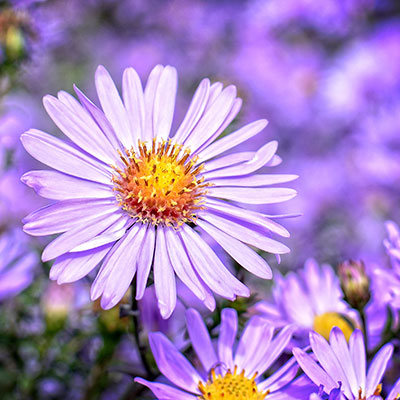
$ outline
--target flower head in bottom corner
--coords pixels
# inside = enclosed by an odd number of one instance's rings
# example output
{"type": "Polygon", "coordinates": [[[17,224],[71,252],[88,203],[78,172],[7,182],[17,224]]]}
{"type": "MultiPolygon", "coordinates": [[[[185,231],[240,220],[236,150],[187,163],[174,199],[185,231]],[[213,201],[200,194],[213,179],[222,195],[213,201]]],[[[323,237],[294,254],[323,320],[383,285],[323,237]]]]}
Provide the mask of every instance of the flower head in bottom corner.
{"type": "Polygon", "coordinates": [[[163,376],[169,380],[171,384],[155,382],[150,382],[141,378],[136,378],[137,382],[147,386],[155,394],[158,399],[169,400],[187,400],[191,399],[214,400],[234,400],[238,399],[261,400],[265,399],[268,395],[277,394],[291,383],[296,375],[298,368],[293,358],[265,380],[262,376],[265,371],[270,368],[283,352],[292,337],[292,327],[286,327],[274,336],[275,329],[260,317],[254,316],[248,322],[236,346],[236,341],[238,326],[238,319],[236,311],[232,309],[224,309],[221,316],[222,320],[218,338],[215,348],[201,315],[193,309],[189,309],[186,314],[187,327],[192,346],[199,360],[199,368],[195,368],[172,344],[162,333],[150,333],[150,343],[153,354],[158,367],[163,376]]]}
{"type": "Polygon", "coordinates": [[[304,351],[299,348],[294,348],[293,353],[298,363],[308,377],[318,386],[322,386],[325,394],[330,394],[332,390],[340,388],[342,393],[346,399],[350,400],[363,399],[373,399],[374,396],[379,396],[381,392],[382,388],[381,382],[386,368],[393,354],[393,347],[390,343],[383,346],[372,361],[367,370],[366,352],[362,332],[358,329],[353,332],[348,343],[343,333],[339,328],[335,327],[331,331],[329,344],[321,335],[314,332],[310,332],[310,343],[315,359],[304,351]]]}

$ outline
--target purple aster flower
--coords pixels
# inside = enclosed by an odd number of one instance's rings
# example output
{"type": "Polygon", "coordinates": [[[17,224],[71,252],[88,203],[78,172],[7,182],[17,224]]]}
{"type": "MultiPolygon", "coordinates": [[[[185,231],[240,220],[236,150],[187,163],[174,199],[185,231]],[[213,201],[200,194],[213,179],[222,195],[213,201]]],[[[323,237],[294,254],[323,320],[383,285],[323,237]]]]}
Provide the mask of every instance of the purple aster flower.
{"type": "Polygon", "coordinates": [[[80,103],[66,92],[60,92],[57,98],[50,96],[44,98],[45,108],[55,123],[73,143],[67,143],[38,130],[31,130],[22,135],[22,141],[29,154],[58,171],[30,171],[21,178],[39,194],[56,202],[29,215],[25,220],[24,230],[33,235],[62,234],[46,247],[41,258],[45,261],[56,259],[49,277],[63,283],[75,281],[88,274],[103,260],[102,266],[92,286],[91,294],[93,301],[102,295],[101,304],[107,310],[118,303],[136,275],[137,299],[142,298],[152,264],[156,294],[163,318],[170,317],[176,303],[175,273],[211,310],[216,306],[211,291],[232,300],[237,296],[249,296],[249,289],[233,276],[193,226],[212,238],[243,267],[262,278],[271,278],[271,270],[266,261],[246,244],[277,255],[287,253],[290,249],[270,236],[276,234],[287,238],[287,230],[265,215],[240,207],[235,203],[268,204],[289,200],[297,194],[294,190],[280,187],[267,187],[296,179],[294,175],[253,174],[262,167],[275,165],[280,159],[276,156],[277,142],[269,142],[255,152],[239,152],[227,155],[222,154],[259,133],[268,123],[264,120],[256,121],[215,142],[239,112],[242,102],[236,95],[236,88],[232,85],[225,88],[219,82],[211,84],[207,78],[201,82],[185,117],[174,136],[170,139],[177,86],[177,73],[174,67],[158,65],[152,70],[144,90],[135,69],[129,68],[124,71],[121,98],[108,72],[101,65],[96,71],[96,86],[103,112],[76,88],[80,103]]]}
{"type": "Polygon", "coordinates": [[[284,326],[291,323],[297,326],[297,334],[301,340],[311,329],[328,338],[333,325],[341,327],[348,339],[354,329],[350,321],[356,321],[357,316],[355,311],[351,310],[344,300],[339,280],[331,266],[327,265],[319,266],[314,259],[308,259],[305,264],[304,269],[290,273],[284,277],[280,275],[276,276],[272,291],[274,302],[262,301],[255,305],[255,309],[274,326],[284,326]]]}
{"type": "Polygon", "coordinates": [[[330,333],[330,344],[320,335],[314,332],[309,332],[310,344],[317,361],[311,356],[299,348],[294,348],[293,353],[298,363],[309,378],[318,386],[322,385],[326,394],[329,394],[333,389],[341,387],[342,392],[346,399],[370,399],[380,394],[382,386],[381,381],[387,365],[390,360],[393,353],[393,348],[392,344],[386,344],[377,354],[371,363],[367,371],[365,347],[362,332],[358,329],[353,332],[348,343],[343,333],[338,327],[334,327],[330,333]]]}
{"type": "Polygon", "coordinates": [[[193,348],[200,362],[201,366],[197,369],[183,356],[162,333],[150,333],[150,344],[157,365],[161,372],[173,385],[161,383],[151,382],[136,377],[136,381],[150,388],[157,398],[165,400],[178,400],[201,399],[205,400],[222,399],[230,400],[242,398],[260,400],[264,399],[267,394],[278,394],[280,390],[293,380],[296,374],[298,367],[292,359],[267,379],[263,379],[261,375],[272,366],[284,350],[291,338],[292,332],[292,327],[287,326],[279,334],[274,337],[274,328],[257,316],[252,317],[247,324],[234,352],[238,325],[238,319],[236,311],[232,309],[224,309],[221,316],[222,320],[216,349],[211,340],[207,329],[200,314],[195,309],[189,309],[186,313],[187,328],[193,348]]]}
{"type": "Polygon", "coordinates": [[[27,237],[18,229],[14,229],[9,231],[4,231],[0,236],[0,301],[10,298],[18,294],[30,285],[34,276],[34,269],[37,265],[39,261],[37,255],[29,249],[27,237]]]}

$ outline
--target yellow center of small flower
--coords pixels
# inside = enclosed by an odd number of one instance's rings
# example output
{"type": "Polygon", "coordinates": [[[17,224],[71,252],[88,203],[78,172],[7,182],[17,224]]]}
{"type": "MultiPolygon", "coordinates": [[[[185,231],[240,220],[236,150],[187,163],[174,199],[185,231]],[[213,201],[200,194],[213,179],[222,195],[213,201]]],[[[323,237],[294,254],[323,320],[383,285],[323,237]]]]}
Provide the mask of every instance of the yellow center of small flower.
{"type": "Polygon", "coordinates": [[[117,174],[113,178],[116,197],[121,207],[133,218],[137,218],[144,223],[161,224],[177,228],[184,223],[195,222],[197,211],[202,208],[208,184],[203,183],[204,178],[199,177],[204,165],[196,166],[197,158],[191,157],[188,149],[183,150],[181,145],[173,144],[169,140],[158,143],[154,139],[149,149],[145,143],[139,142],[137,153],[134,149],[126,150],[124,154],[120,153],[120,157],[124,165],[124,169],[113,167],[117,174]]]}
{"type": "Polygon", "coordinates": [[[224,376],[216,374],[214,369],[211,370],[211,377],[204,385],[203,381],[199,383],[199,389],[202,394],[199,398],[201,400],[264,400],[269,391],[261,392],[258,389],[255,380],[257,373],[250,379],[245,376],[245,371],[243,371],[238,375],[236,366],[233,373],[229,370],[224,376]]]}
{"type": "Polygon", "coordinates": [[[328,340],[332,328],[336,326],[341,329],[347,341],[349,341],[351,335],[354,329],[350,321],[343,316],[337,313],[333,312],[329,312],[319,315],[314,318],[314,324],[313,329],[318,333],[328,340]]]}

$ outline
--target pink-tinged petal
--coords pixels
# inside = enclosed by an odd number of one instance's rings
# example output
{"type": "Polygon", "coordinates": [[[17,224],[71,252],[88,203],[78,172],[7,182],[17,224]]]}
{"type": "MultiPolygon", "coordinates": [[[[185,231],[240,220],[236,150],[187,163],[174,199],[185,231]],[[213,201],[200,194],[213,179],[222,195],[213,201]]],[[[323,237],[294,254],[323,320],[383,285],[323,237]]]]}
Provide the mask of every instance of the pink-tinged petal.
{"type": "Polygon", "coordinates": [[[218,341],[218,355],[221,362],[225,368],[233,370],[234,366],[233,359],[233,348],[236,338],[237,331],[238,325],[238,318],[236,310],[228,308],[224,308],[221,313],[221,320],[220,331],[218,341]]]}
{"type": "Polygon", "coordinates": [[[121,213],[114,213],[106,216],[95,217],[90,221],[83,225],[78,225],[67,232],[62,234],[46,246],[42,254],[42,260],[45,262],[56,258],[68,252],[79,245],[93,238],[105,230],[121,217],[121,213]]]}
{"type": "Polygon", "coordinates": [[[227,199],[241,203],[252,204],[272,204],[287,201],[295,197],[297,193],[294,189],[286,188],[257,188],[235,187],[220,187],[212,186],[207,191],[207,195],[211,197],[227,199]]]}
{"type": "Polygon", "coordinates": [[[235,118],[239,112],[241,108],[243,102],[241,98],[236,98],[233,103],[232,107],[221,126],[219,128],[212,136],[208,138],[206,142],[201,145],[196,151],[196,153],[201,151],[206,148],[206,147],[217,139],[224,131],[235,118]]]}
{"type": "Polygon", "coordinates": [[[143,136],[143,141],[151,142],[154,134],[153,121],[154,106],[154,102],[157,91],[158,84],[164,67],[161,65],[156,65],[151,72],[148,78],[144,92],[145,114],[145,130],[143,136]]]}
{"type": "Polygon", "coordinates": [[[366,387],[365,396],[367,397],[372,396],[375,391],[377,387],[381,382],[383,376],[387,366],[392,357],[394,348],[392,344],[389,343],[384,346],[379,351],[372,361],[370,366],[368,370],[366,381],[366,387]]]}
{"type": "Polygon", "coordinates": [[[43,100],[44,107],[51,118],[60,130],[73,142],[85,151],[108,165],[113,162],[117,155],[113,147],[95,122],[88,113],[73,96],[65,92],[59,92],[59,99],[49,95],[45,96],[43,100]]]}
{"type": "Polygon", "coordinates": [[[115,196],[111,186],[95,182],[82,179],[56,171],[48,170],[42,170],[40,171],[30,171],[26,173],[21,177],[21,181],[28,186],[34,189],[36,193],[45,198],[56,200],[63,200],[81,198],[93,199],[110,198],[115,198],[115,196]]]}
{"type": "Polygon", "coordinates": [[[192,266],[181,241],[174,228],[165,228],[165,235],[168,252],[171,263],[179,279],[203,302],[206,298],[206,292],[202,284],[196,274],[192,266]]]}
{"type": "Polygon", "coordinates": [[[145,120],[145,109],[143,88],[139,77],[136,71],[132,67],[124,69],[122,91],[124,104],[127,111],[127,115],[130,126],[131,141],[135,149],[137,149],[138,140],[142,140],[143,136],[145,120]]]}
{"type": "Polygon", "coordinates": [[[82,278],[90,273],[102,260],[110,250],[113,244],[108,244],[98,248],[94,251],[90,250],[77,253],[67,253],[57,258],[54,263],[50,271],[50,280],[57,280],[58,285],[59,284],[74,282],[82,278]]]}
{"type": "Polygon", "coordinates": [[[269,121],[262,119],[251,123],[226,136],[219,140],[211,144],[202,150],[197,153],[199,156],[199,161],[202,162],[210,159],[246,141],[257,134],[266,127],[269,121]]]}
{"type": "Polygon", "coordinates": [[[266,215],[253,211],[241,208],[235,205],[228,203],[224,201],[220,201],[215,199],[207,199],[206,203],[206,207],[214,210],[218,212],[227,216],[227,218],[232,217],[252,224],[257,225],[267,230],[283,237],[290,237],[290,233],[281,225],[270,219],[266,215]]]}
{"type": "Polygon", "coordinates": [[[216,365],[218,360],[207,329],[203,321],[203,317],[199,313],[199,312],[193,309],[188,309],[186,312],[186,324],[188,332],[193,348],[195,351],[207,374],[216,365]]]}
{"type": "Polygon", "coordinates": [[[205,111],[203,115],[193,130],[184,142],[185,146],[190,148],[193,152],[199,148],[203,144],[216,132],[223,123],[225,119],[231,111],[236,95],[236,86],[230,85],[221,92],[213,103],[212,107],[205,111]]]}
{"type": "Polygon", "coordinates": [[[342,383],[342,388],[345,394],[349,398],[351,398],[352,394],[350,385],[347,377],[340,362],[331,347],[323,337],[315,332],[310,332],[309,336],[312,349],[319,362],[324,369],[337,383],[340,382],[342,383]]]}
{"type": "Polygon", "coordinates": [[[105,115],[110,122],[119,139],[125,148],[129,149],[133,145],[132,140],[132,135],[130,132],[130,127],[128,120],[127,113],[117,89],[111,77],[108,72],[103,66],[99,66],[96,71],[95,78],[95,83],[98,96],[105,115]]]}
{"type": "Polygon", "coordinates": [[[237,365],[240,371],[245,369],[246,376],[251,377],[256,372],[261,375],[265,370],[259,371],[256,369],[261,357],[265,354],[268,349],[274,331],[273,327],[269,326],[265,320],[257,316],[254,316],[248,321],[239,341],[234,359],[234,365],[237,365]]]}
{"type": "Polygon", "coordinates": [[[110,123],[103,112],[82,92],[81,92],[79,88],[74,85],[74,89],[82,105],[88,112],[104,134],[107,138],[111,145],[113,149],[119,149],[121,145],[120,141],[110,123]]]}
{"type": "Polygon", "coordinates": [[[267,252],[275,254],[285,254],[289,252],[289,248],[281,243],[266,236],[265,235],[247,227],[239,221],[235,222],[208,210],[200,213],[200,217],[216,227],[222,231],[227,232],[233,237],[243,242],[256,247],[267,252]]]}
{"type": "Polygon", "coordinates": [[[165,234],[164,228],[158,225],[156,233],[156,246],[154,258],[154,279],[156,295],[158,300],[158,304],[162,317],[165,319],[169,318],[174,310],[176,305],[176,283],[174,271],[169,259],[168,253],[166,245],[165,234]]]}
{"type": "Polygon", "coordinates": [[[118,220],[107,229],[97,236],[89,240],[70,250],[70,252],[77,252],[89,250],[94,249],[103,245],[116,242],[124,236],[129,226],[132,225],[132,219],[127,215],[122,215],[119,220],[118,220]]]}
{"type": "Polygon", "coordinates": [[[135,378],[136,382],[148,387],[158,399],[163,400],[197,400],[198,396],[190,394],[181,390],[162,383],[150,382],[144,379],[140,378],[135,378]]]}
{"type": "Polygon", "coordinates": [[[194,95],[191,103],[186,114],[175,135],[173,138],[174,142],[178,144],[183,142],[189,134],[193,129],[202,115],[204,111],[208,99],[210,88],[210,83],[209,79],[203,79],[199,85],[194,95]]]}
{"type": "Polygon", "coordinates": [[[20,136],[23,145],[28,152],[30,154],[39,161],[55,169],[68,174],[82,178],[107,184],[111,182],[112,173],[110,168],[83,153],[79,150],[52,136],[38,130],[32,129],[20,136]]]}
{"type": "Polygon", "coordinates": [[[338,327],[334,327],[331,331],[330,336],[330,344],[333,351],[336,355],[340,361],[342,367],[350,385],[351,390],[354,396],[357,397],[359,388],[360,388],[360,383],[357,378],[352,361],[346,339],[342,331],[338,327]]]}
{"type": "Polygon", "coordinates": [[[314,361],[312,357],[299,348],[293,348],[293,354],[297,361],[300,366],[307,376],[318,386],[322,385],[325,393],[329,394],[332,390],[338,387],[338,384],[314,361]]]}
{"type": "Polygon", "coordinates": [[[245,152],[237,152],[220,157],[214,159],[210,161],[208,161],[204,164],[205,168],[203,175],[207,176],[211,174],[213,171],[239,164],[243,165],[242,164],[249,161],[253,159],[256,153],[252,151],[245,152]]]}
{"type": "Polygon", "coordinates": [[[294,180],[298,178],[298,175],[280,174],[259,174],[257,175],[251,175],[243,177],[216,178],[213,181],[214,186],[239,186],[254,187],[267,186],[282,183],[286,183],[294,180]]]}
{"type": "Polygon", "coordinates": [[[109,309],[117,305],[125,295],[131,284],[136,271],[136,262],[139,251],[142,245],[146,230],[146,226],[138,223],[134,225],[134,227],[138,226],[138,229],[132,229],[121,239],[121,243],[111,257],[106,260],[103,265],[104,269],[109,271],[107,278],[104,284],[102,292],[101,305],[103,309],[109,309]]]}
{"type": "Polygon", "coordinates": [[[35,236],[41,236],[54,234],[64,232],[101,215],[111,214],[119,210],[119,206],[115,204],[115,200],[103,199],[99,200],[95,199],[72,199],[58,202],[44,207],[28,215],[23,221],[25,224],[23,228],[25,232],[35,236]]]}
{"type": "MultiPolygon", "coordinates": [[[[241,176],[250,174],[258,170],[269,162],[270,162],[273,156],[275,155],[278,145],[277,141],[271,141],[266,144],[259,149],[254,155],[252,159],[243,163],[220,169],[216,171],[205,172],[204,175],[207,180],[215,178],[219,178],[233,176],[241,176]]],[[[208,162],[205,165],[205,170],[208,171],[207,168],[208,162]]]]}
{"type": "Polygon", "coordinates": [[[139,257],[137,259],[137,278],[136,299],[139,300],[143,297],[147,283],[148,278],[153,260],[154,253],[155,247],[155,227],[149,224],[146,231],[146,235],[143,242],[139,257]]]}
{"type": "Polygon", "coordinates": [[[166,140],[169,136],[173,119],[177,89],[177,72],[175,68],[167,65],[162,72],[159,81],[154,101],[153,120],[153,137],[160,138],[166,140]]]}
{"type": "Polygon", "coordinates": [[[266,261],[253,250],[243,243],[205,221],[198,219],[197,224],[202,228],[234,259],[245,269],[259,277],[265,279],[272,279],[272,270],[266,261]]]}
{"type": "Polygon", "coordinates": [[[199,382],[202,381],[200,376],[190,363],[175,347],[162,333],[149,333],[149,341],[154,358],[161,373],[173,383],[182,389],[192,392],[192,393],[200,395],[198,387],[199,382]]]}
{"type": "Polygon", "coordinates": [[[400,378],[399,378],[394,385],[388,396],[387,395],[387,400],[396,400],[399,398],[400,394],[400,378]]]}
{"type": "Polygon", "coordinates": [[[366,355],[364,343],[363,336],[362,332],[357,328],[352,334],[350,338],[349,344],[350,352],[352,363],[354,367],[357,379],[359,386],[362,390],[362,393],[365,393],[366,375],[366,355]]]}
{"type": "Polygon", "coordinates": [[[184,243],[192,263],[197,272],[206,284],[212,290],[223,297],[233,300],[237,294],[247,298],[250,294],[249,289],[233,276],[222,263],[212,250],[198,234],[191,228],[185,224],[181,228],[179,232],[184,243]]]}

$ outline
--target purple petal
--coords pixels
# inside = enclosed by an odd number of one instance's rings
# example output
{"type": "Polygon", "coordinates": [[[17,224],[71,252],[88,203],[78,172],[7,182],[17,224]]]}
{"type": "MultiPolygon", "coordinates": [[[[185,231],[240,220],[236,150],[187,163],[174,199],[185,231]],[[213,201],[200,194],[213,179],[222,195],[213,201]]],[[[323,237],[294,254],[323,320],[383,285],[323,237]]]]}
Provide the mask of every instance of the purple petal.
{"type": "Polygon", "coordinates": [[[400,378],[399,378],[394,385],[392,389],[387,397],[387,400],[397,400],[400,393],[400,378]]]}
{"type": "Polygon", "coordinates": [[[177,73],[176,69],[170,66],[166,66],[162,72],[159,80],[154,100],[153,121],[153,137],[157,137],[166,140],[170,133],[174,113],[176,93],[177,91],[177,73]]]}
{"type": "Polygon", "coordinates": [[[226,268],[212,250],[194,230],[185,224],[181,228],[179,232],[184,243],[192,263],[199,275],[210,289],[224,297],[233,300],[237,294],[245,297],[249,297],[249,289],[234,277],[226,268]]]}
{"type": "Polygon", "coordinates": [[[350,338],[349,344],[350,352],[352,363],[354,367],[357,379],[359,386],[362,390],[363,393],[365,393],[366,376],[366,356],[364,343],[363,336],[362,332],[357,328],[352,334],[350,338]]]}
{"type": "Polygon", "coordinates": [[[160,371],[163,375],[180,388],[191,392],[200,395],[198,387],[199,382],[202,381],[201,377],[189,362],[175,347],[162,333],[149,333],[149,340],[153,355],[160,371]]]}
{"type": "Polygon", "coordinates": [[[233,347],[234,343],[235,343],[238,325],[238,319],[237,312],[233,309],[228,308],[224,308],[221,313],[221,320],[220,331],[218,341],[218,355],[220,360],[225,368],[233,370],[234,366],[233,359],[233,347]]]}
{"type": "Polygon", "coordinates": [[[323,385],[325,393],[330,393],[330,391],[339,386],[311,357],[302,350],[298,348],[293,348],[293,354],[301,368],[312,381],[318,386],[323,385]]]}
{"type": "Polygon", "coordinates": [[[138,300],[142,298],[144,294],[147,283],[148,278],[153,260],[155,245],[155,228],[150,223],[147,227],[146,235],[143,241],[142,248],[140,251],[140,255],[137,259],[137,284],[136,299],[138,300]]]}
{"type": "Polygon", "coordinates": [[[248,228],[246,226],[228,219],[209,211],[204,211],[198,216],[215,226],[222,231],[227,232],[232,236],[237,239],[251,245],[268,252],[275,254],[285,254],[290,251],[288,247],[277,241],[269,238],[263,234],[248,228]]]}
{"type": "Polygon", "coordinates": [[[39,161],[55,169],[65,173],[85,179],[103,183],[110,184],[112,175],[111,169],[107,166],[99,162],[73,147],[54,137],[38,130],[33,129],[21,135],[21,140],[26,150],[35,158],[39,161]]]}
{"type": "Polygon", "coordinates": [[[161,315],[165,319],[169,318],[176,306],[176,284],[174,271],[169,259],[166,244],[164,228],[159,225],[156,232],[156,246],[154,258],[154,279],[156,295],[157,297],[161,315]]]}
{"type": "Polygon", "coordinates": [[[210,83],[209,79],[203,79],[197,88],[187,112],[174,137],[174,142],[179,144],[184,142],[186,138],[193,129],[202,115],[204,111],[208,99],[210,88],[210,83]]]}
{"type": "Polygon", "coordinates": [[[378,353],[371,362],[366,379],[366,387],[365,396],[367,397],[372,396],[376,389],[378,385],[381,381],[387,366],[388,362],[391,360],[393,352],[393,345],[389,343],[380,349],[378,353]]]}
{"type": "Polygon", "coordinates": [[[101,215],[114,213],[119,210],[119,206],[115,204],[115,200],[105,199],[98,200],[96,199],[72,199],[58,202],[44,207],[28,215],[23,221],[25,224],[23,228],[25,232],[35,236],[41,236],[54,234],[64,232],[73,228],[101,215]]]}
{"type": "Polygon", "coordinates": [[[117,89],[111,77],[107,71],[103,66],[99,66],[96,71],[95,78],[95,83],[99,100],[105,115],[110,122],[119,139],[125,148],[129,149],[133,145],[132,140],[132,135],[130,132],[130,127],[128,120],[127,113],[117,89]]]}
{"type": "Polygon", "coordinates": [[[207,329],[203,321],[203,317],[199,313],[199,312],[193,309],[188,309],[186,312],[186,323],[189,335],[193,348],[195,351],[206,372],[210,372],[211,368],[217,364],[218,360],[207,329]]]}
{"type": "Polygon", "coordinates": [[[228,135],[214,143],[211,144],[204,149],[198,152],[199,158],[201,162],[212,158],[246,141],[257,134],[266,127],[269,121],[262,119],[251,123],[228,135]]]}
{"type": "Polygon", "coordinates": [[[299,367],[295,358],[293,357],[288,361],[280,368],[265,380],[261,382],[257,385],[260,390],[264,390],[268,389],[272,392],[279,390],[293,380],[297,374],[299,367]]]}
{"type": "Polygon", "coordinates": [[[216,187],[221,186],[226,186],[253,187],[266,186],[276,184],[289,182],[294,180],[298,178],[298,175],[280,174],[259,174],[257,175],[250,175],[242,177],[217,178],[213,179],[213,183],[216,187]]]}
{"type": "Polygon", "coordinates": [[[36,193],[45,198],[56,200],[64,200],[78,198],[115,198],[113,191],[111,186],[74,177],[57,171],[45,170],[39,171],[31,171],[26,173],[21,177],[21,181],[28,186],[34,189],[36,193]],[[74,191],[70,189],[74,187],[74,191]]]}
{"type": "Polygon", "coordinates": [[[137,148],[138,141],[143,138],[145,119],[145,114],[144,95],[142,85],[139,77],[136,71],[132,68],[125,68],[123,75],[123,81],[122,88],[124,104],[127,112],[128,121],[130,125],[131,142],[136,150],[137,148]]]}
{"type": "Polygon", "coordinates": [[[227,167],[231,167],[231,166],[246,162],[254,158],[255,152],[251,151],[245,152],[237,152],[220,157],[204,163],[205,171],[203,175],[207,176],[216,170],[227,167]]]}
{"type": "Polygon", "coordinates": [[[243,267],[260,278],[267,279],[272,279],[272,270],[266,261],[253,250],[243,243],[205,221],[198,219],[197,224],[219,243],[224,250],[243,267]]]}
{"type": "Polygon", "coordinates": [[[85,224],[76,226],[67,232],[59,236],[49,244],[47,245],[42,254],[42,260],[45,262],[53,259],[63,254],[68,252],[74,248],[98,235],[110,226],[121,217],[120,213],[113,213],[105,217],[103,216],[98,216],[85,224]]]}
{"type": "Polygon", "coordinates": [[[165,400],[196,400],[198,397],[187,393],[175,388],[165,384],[160,383],[150,382],[144,379],[140,378],[135,378],[135,381],[143,385],[148,387],[154,394],[158,399],[165,400]]]}

